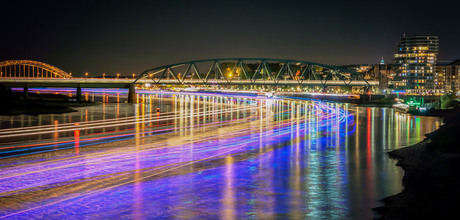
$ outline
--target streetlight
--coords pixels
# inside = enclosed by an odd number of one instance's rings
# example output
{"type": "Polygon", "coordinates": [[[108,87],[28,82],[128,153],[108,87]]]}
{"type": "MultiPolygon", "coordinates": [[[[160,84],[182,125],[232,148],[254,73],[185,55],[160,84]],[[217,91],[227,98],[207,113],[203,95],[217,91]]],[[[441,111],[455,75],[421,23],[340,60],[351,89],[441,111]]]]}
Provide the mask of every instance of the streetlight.
{"type": "Polygon", "coordinates": [[[85,78],[88,78],[88,72],[85,72],[85,78]]]}
{"type": "Polygon", "coordinates": [[[103,79],[105,79],[105,74],[107,73],[103,73],[103,79]]]}
{"type": "Polygon", "coordinates": [[[120,74],[118,72],[117,75],[117,79],[118,79],[120,74]]]}
{"type": "Polygon", "coordinates": [[[131,74],[133,75],[133,80],[135,77],[135,73],[131,74]]]}

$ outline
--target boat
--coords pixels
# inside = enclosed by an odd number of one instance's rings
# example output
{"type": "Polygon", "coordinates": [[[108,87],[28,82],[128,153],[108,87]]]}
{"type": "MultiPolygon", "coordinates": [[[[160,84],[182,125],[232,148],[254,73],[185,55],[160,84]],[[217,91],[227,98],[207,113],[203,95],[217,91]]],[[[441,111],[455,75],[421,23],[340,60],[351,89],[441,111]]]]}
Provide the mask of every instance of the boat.
{"type": "Polygon", "coordinates": [[[394,104],[392,107],[396,110],[407,113],[410,110],[415,110],[417,109],[416,106],[413,106],[402,103],[396,103],[398,104],[394,104]]]}

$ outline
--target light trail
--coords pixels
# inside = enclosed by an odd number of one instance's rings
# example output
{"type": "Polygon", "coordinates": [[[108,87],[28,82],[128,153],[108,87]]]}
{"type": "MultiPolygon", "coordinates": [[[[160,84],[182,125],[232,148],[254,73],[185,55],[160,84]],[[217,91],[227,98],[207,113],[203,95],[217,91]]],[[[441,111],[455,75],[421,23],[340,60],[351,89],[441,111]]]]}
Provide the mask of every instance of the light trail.
{"type": "MultiPolygon", "coordinates": [[[[64,127],[74,127],[78,123],[78,125],[77,126],[82,127],[85,125],[90,124],[96,124],[117,123],[123,121],[129,121],[133,119],[141,119],[148,118],[154,116],[156,117],[158,113],[153,113],[144,115],[137,116],[133,116],[121,118],[116,118],[100,120],[85,121],[79,122],[66,123],[62,123],[57,125],[58,129],[59,128],[64,127]]],[[[30,127],[14,128],[4,129],[0,129],[0,138],[2,138],[2,135],[6,134],[10,134],[19,133],[21,132],[39,129],[55,129],[56,125],[55,124],[51,124],[49,125],[45,125],[30,127]]],[[[172,112],[168,112],[164,113],[161,113],[161,117],[164,117],[166,115],[174,115],[174,113],[172,112]]],[[[225,103],[225,106],[228,106],[230,104],[225,103]]],[[[165,100],[172,100],[172,98],[169,98],[165,100]]],[[[201,111],[204,109],[196,109],[201,111]]],[[[210,104],[216,105],[218,105],[214,103],[210,104]]],[[[252,101],[250,102],[254,103],[256,102],[252,101]]]]}
{"type": "MultiPolygon", "coordinates": [[[[125,126],[124,122],[134,127],[135,132],[125,131],[130,133],[109,135],[101,137],[80,138],[79,146],[91,145],[90,141],[125,137],[148,140],[150,143],[124,146],[76,156],[53,157],[43,161],[32,161],[19,165],[12,164],[0,170],[0,205],[10,198],[20,196],[28,205],[24,209],[12,212],[0,210],[0,218],[10,217],[61,203],[68,200],[106,192],[139,180],[146,181],[188,166],[212,160],[218,160],[226,155],[239,154],[261,154],[258,149],[262,141],[267,144],[287,141],[291,139],[291,130],[298,130],[299,135],[309,132],[333,131],[334,127],[329,125],[336,123],[350,123],[348,112],[332,104],[304,101],[294,101],[287,103],[281,100],[270,102],[261,100],[258,105],[248,105],[219,109],[222,103],[214,104],[215,109],[209,108],[197,108],[195,112],[185,111],[166,114],[160,118],[128,122],[127,118],[114,120],[109,123],[101,121],[85,124],[89,128],[102,128],[115,125],[125,126]],[[177,126],[169,128],[172,124],[163,125],[156,130],[148,131],[137,129],[142,125],[153,122],[167,121],[169,120],[184,120],[177,126]],[[243,111],[247,111],[244,116],[234,118],[228,117],[243,111]],[[143,173],[142,177],[133,180],[132,175],[139,172],[143,173]],[[133,161],[139,161],[139,166],[133,167],[133,161]],[[49,201],[44,203],[33,202],[37,200],[49,201]],[[44,188],[54,193],[44,193],[44,188]],[[181,133],[187,129],[190,133],[181,133]],[[141,137],[148,134],[156,135],[141,137]],[[209,116],[209,121],[203,120],[209,116]],[[201,110],[210,110],[205,112],[201,110]]],[[[60,128],[60,132],[80,130],[81,126],[71,129],[65,125],[60,128]]],[[[54,144],[71,144],[70,140],[54,144]]],[[[35,134],[32,128],[28,135],[35,134]]],[[[50,134],[45,129],[41,134],[50,134]]],[[[134,117],[129,120],[139,120],[134,117]]],[[[3,135],[13,135],[4,132],[3,135]]]]}
{"type": "MultiPolygon", "coordinates": [[[[290,122],[288,122],[290,121],[286,122],[283,124],[278,124],[278,126],[288,125],[290,122]]],[[[286,110],[286,111],[290,111],[288,110],[290,109],[286,110]]],[[[197,124],[196,126],[198,126],[197,124]]],[[[244,132],[243,131],[243,133],[244,133],[244,132]]]]}
{"type": "MultiPolygon", "coordinates": [[[[86,122],[69,123],[61,124],[54,124],[43,126],[28,127],[22,128],[8,129],[4,129],[0,130],[0,139],[3,138],[35,135],[46,134],[53,134],[73,131],[77,129],[84,130],[88,130],[100,128],[118,127],[118,126],[122,125],[126,126],[141,123],[148,123],[164,121],[174,117],[164,117],[167,115],[174,115],[170,112],[166,113],[162,113],[160,118],[158,115],[153,114],[138,116],[134,116],[118,119],[113,119],[101,120],[86,122]],[[145,120],[145,118],[153,118],[154,115],[154,119],[145,120]],[[108,126],[109,123],[113,126],[108,126]],[[63,128],[68,128],[67,130],[63,128]]],[[[207,115],[224,114],[231,113],[227,110],[221,112],[217,112],[207,115]]],[[[237,107],[233,111],[243,110],[247,110],[248,107],[237,107]]],[[[207,109],[196,109],[201,112],[207,109]]],[[[227,102],[225,105],[226,106],[230,105],[227,102]]],[[[206,97],[199,97],[203,99],[206,97]]],[[[207,110],[209,112],[209,106],[207,110]]]]}
{"type": "MultiPolygon", "coordinates": [[[[93,123],[89,122],[82,125],[79,123],[73,123],[73,125],[57,126],[43,129],[39,129],[42,131],[37,131],[38,128],[32,127],[27,128],[29,129],[22,129],[18,131],[15,130],[7,132],[0,132],[0,139],[4,138],[35,135],[56,133],[67,132],[77,130],[85,130],[103,128],[115,127],[131,125],[145,123],[165,121],[177,118],[171,113],[168,114],[169,117],[164,117],[144,120],[149,117],[145,117],[133,118],[136,119],[133,123],[132,119],[127,119],[123,118],[118,120],[113,120],[109,122],[104,121],[93,123]]],[[[232,110],[225,109],[220,112],[209,113],[208,115],[216,115],[218,114],[235,112],[241,110],[249,110],[255,108],[247,107],[241,107],[236,109],[232,110]]],[[[206,114],[200,113],[194,114],[187,116],[183,116],[179,118],[193,117],[198,116],[203,116],[206,114]]],[[[154,117],[154,114],[150,115],[154,117]]]]}
{"type": "MultiPolygon", "coordinates": [[[[13,157],[19,155],[30,154],[28,153],[17,154],[19,153],[17,152],[45,149],[49,148],[49,146],[53,146],[53,149],[47,150],[40,150],[39,152],[55,151],[57,146],[60,150],[63,149],[73,148],[73,140],[65,141],[70,146],[64,147],[59,146],[63,143],[57,142],[50,143],[32,144],[20,146],[7,146],[0,149],[7,149],[22,148],[17,150],[12,150],[5,152],[0,153],[1,154],[7,154],[16,153],[11,156],[1,156],[4,158],[13,157]]],[[[113,135],[106,138],[95,138],[93,139],[83,138],[78,142],[87,142],[91,141],[107,139],[112,138],[112,141],[119,141],[121,137],[125,137],[130,136],[134,137],[134,133],[129,134],[121,135],[113,135]]],[[[217,111],[211,113],[207,112],[208,116],[225,114],[230,113],[229,109],[223,110],[218,108],[217,111]]],[[[244,106],[242,107],[236,107],[231,111],[237,111],[253,109],[253,107],[249,106],[244,106]]],[[[190,116],[175,118],[177,119],[190,117],[201,116],[196,114],[194,115],[188,115],[190,116]]],[[[146,132],[142,134],[152,134],[156,132],[154,131],[152,132],[146,132]]],[[[81,144],[80,148],[82,147],[93,144],[81,144]]],[[[143,121],[137,121],[140,122],[150,122],[145,120],[143,121]]],[[[159,132],[165,131],[167,130],[159,130],[159,132]]],[[[108,143],[106,141],[98,143],[108,143]]],[[[107,132],[105,132],[105,136],[107,136],[107,132]]],[[[54,129],[52,133],[56,132],[54,129]]],[[[72,128],[71,131],[75,131],[72,128]]],[[[173,129],[167,129],[171,131],[173,129]]],[[[125,138],[126,140],[131,138],[125,138]]],[[[199,120],[198,118],[194,120],[199,120]]],[[[117,124],[120,125],[120,123],[117,124]]]]}
{"type": "MultiPolygon", "coordinates": [[[[247,134],[247,130],[239,130],[239,131],[227,133],[226,135],[236,137],[227,142],[231,143],[233,144],[228,145],[220,143],[222,145],[211,147],[213,146],[205,142],[201,142],[202,145],[193,149],[195,154],[206,153],[213,152],[211,151],[226,149],[224,146],[234,146],[233,142],[234,143],[239,143],[236,145],[243,143],[241,139],[245,139],[250,142],[254,142],[258,138],[252,138],[251,135],[245,135],[238,137],[243,134],[247,134]]],[[[111,168],[117,168],[121,167],[125,164],[131,164],[133,163],[129,160],[135,157],[133,154],[135,152],[129,152],[129,154],[121,154],[117,151],[117,155],[111,155],[114,157],[110,157],[104,156],[102,159],[98,157],[94,158],[95,161],[92,161],[87,158],[86,157],[84,162],[86,166],[93,164],[98,165],[93,172],[101,172],[100,165],[105,162],[112,163],[117,162],[117,166],[111,168]],[[124,161],[124,163],[120,163],[120,159],[124,161]]],[[[169,157],[176,152],[172,152],[149,155],[145,156],[150,160],[154,160],[157,165],[163,160],[168,160],[166,161],[171,162],[169,157]],[[161,158],[166,156],[166,158],[161,158]]],[[[76,167],[78,170],[80,163],[74,163],[67,165],[46,170],[40,170],[33,172],[42,175],[46,176],[50,176],[45,171],[72,167],[76,167]]],[[[288,125],[291,124],[287,122],[278,126],[280,127],[277,135],[271,137],[276,139],[282,135],[289,133],[290,129],[288,125]]],[[[67,170],[62,171],[66,173],[65,178],[67,179],[75,175],[80,175],[75,172],[67,170]],[[67,173],[73,173],[74,175],[70,174],[67,173]]],[[[0,180],[7,178],[17,177],[23,175],[28,175],[33,173],[24,173],[11,176],[1,176],[0,180]]],[[[177,146],[167,146],[169,147],[157,148],[153,149],[155,151],[166,148],[173,148],[177,149],[177,146]]],[[[23,187],[26,188],[36,187],[37,186],[24,185],[24,181],[21,181],[23,187]]],[[[143,151],[138,151],[138,153],[146,152],[151,150],[151,149],[147,149],[143,151]]],[[[91,174],[91,172],[86,171],[85,175],[91,174]]],[[[55,182],[61,182],[64,180],[59,180],[55,182]]],[[[49,165],[56,166],[56,163],[49,165]]],[[[65,163],[66,161],[61,161],[61,163],[65,163]]],[[[0,194],[0,196],[5,196],[4,194],[0,194]]],[[[33,180],[37,177],[32,177],[33,180]]],[[[297,125],[302,127],[304,125],[297,125]]],[[[254,127],[258,127],[255,124],[254,127]]],[[[258,131],[254,132],[258,134],[258,131]]],[[[210,138],[216,138],[211,136],[210,138]]],[[[43,184],[43,181],[40,183],[43,184]]]]}
{"type": "MultiPolygon", "coordinates": [[[[63,149],[74,148],[74,140],[67,141],[57,142],[39,144],[25,145],[10,147],[5,147],[0,149],[25,148],[28,149],[20,149],[15,152],[34,149],[49,148],[50,145],[54,146],[58,146],[62,144],[68,143],[72,145],[68,147],[61,147],[58,149],[63,149]],[[36,148],[30,148],[34,146],[36,148]]],[[[113,138],[117,138],[131,136],[133,136],[137,133],[127,133],[129,134],[116,135],[99,137],[95,138],[83,138],[78,142],[88,142],[96,140],[101,140],[113,138]]],[[[201,125],[206,125],[207,127],[211,126],[213,127],[220,126],[224,123],[235,123],[239,121],[247,120],[254,117],[249,117],[247,118],[243,118],[225,121],[214,122],[203,124],[197,124],[193,126],[193,127],[198,127],[201,125]]],[[[138,133],[142,135],[147,134],[151,134],[160,133],[177,129],[178,128],[167,128],[165,129],[161,129],[145,132],[138,133]]],[[[95,145],[90,143],[86,145],[84,144],[80,144],[80,148],[88,145],[95,145]]],[[[3,154],[10,153],[16,151],[6,151],[8,152],[3,152],[3,154]]],[[[181,127],[182,128],[193,128],[191,126],[181,127]]],[[[56,149],[51,149],[48,151],[53,151],[56,149]]],[[[105,142],[97,142],[100,144],[105,142]]],[[[107,135],[107,132],[103,133],[107,135]]],[[[113,141],[119,141],[119,139],[113,141]]],[[[13,158],[18,155],[14,155],[13,158]]],[[[42,152],[47,152],[45,151],[39,151],[42,152]]],[[[194,120],[199,120],[198,118],[194,120]]],[[[128,130],[133,130],[132,128],[128,130]]],[[[7,158],[6,156],[2,158],[7,158]]],[[[186,118],[191,117],[187,116],[186,118]]]]}
{"type": "MultiPolygon", "coordinates": [[[[78,126],[82,127],[88,124],[90,125],[99,124],[107,124],[116,123],[122,121],[129,121],[133,119],[140,119],[147,118],[153,116],[157,117],[157,113],[153,113],[151,114],[139,116],[133,116],[121,118],[115,118],[100,120],[85,121],[79,122],[62,123],[57,125],[52,124],[48,125],[33,126],[16,128],[2,129],[0,131],[0,135],[7,134],[11,134],[18,133],[26,131],[26,132],[32,130],[40,129],[44,130],[55,129],[56,127],[61,128],[66,128],[76,126],[75,124],[78,123],[78,126]]],[[[175,113],[169,112],[165,113],[163,113],[162,116],[168,115],[172,115],[175,113]]]]}
{"type": "MultiPolygon", "coordinates": [[[[72,144],[67,147],[61,147],[58,149],[63,149],[74,148],[73,144],[75,140],[71,140],[63,142],[57,142],[37,144],[27,145],[14,146],[0,147],[0,150],[21,148],[17,150],[11,150],[4,152],[0,152],[0,154],[10,154],[16,152],[44,149],[49,148],[50,144],[55,147],[65,143],[72,144]]],[[[95,138],[81,138],[79,142],[87,142],[91,141],[108,139],[113,138],[118,138],[112,141],[119,141],[121,137],[126,137],[130,136],[134,137],[135,133],[129,133],[127,134],[107,136],[95,138]]],[[[174,127],[169,129],[164,129],[156,130],[148,132],[143,132],[140,134],[152,134],[161,132],[170,131],[174,130],[174,127]]],[[[210,115],[225,113],[229,113],[230,111],[227,110],[223,111],[207,114],[210,115]]],[[[182,117],[183,118],[203,116],[200,114],[191,115],[182,117]]],[[[235,111],[240,110],[247,110],[252,108],[246,107],[248,108],[235,108],[235,111]]],[[[139,123],[150,122],[150,121],[137,122],[139,123]]],[[[57,150],[53,148],[48,151],[52,151],[57,150]]],[[[86,146],[85,144],[81,144],[80,147],[86,146]]],[[[162,120],[154,120],[157,121],[163,121],[167,119],[162,120]]],[[[3,158],[7,158],[9,156],[3,156],[3,158]]],[[[221,124],[227,121],[221,121],[221,124]]],[[[39,152],[47,152],[43,150],[39,152]]],[[[103,141],[98,143],[104,143],[103,141]]],[[[18,156],[14,155],[10,157],[18,156]]],[[[87,145],[92,145],[91,143],[87,145]]],[[[74,131],[75,129],[70,130],[74,131]]],[[[92,129],[95,127],[90,128],[92,129]]],[[[55,131],[51,132],[54,133],[55,131]]],[[[41,133],[44,134],[45,132],[41,133]]],[[[120,125],[120,123],[117,124],[120,125]]],[[[200,119],[195,119],[198,120],[200,119]]]]}

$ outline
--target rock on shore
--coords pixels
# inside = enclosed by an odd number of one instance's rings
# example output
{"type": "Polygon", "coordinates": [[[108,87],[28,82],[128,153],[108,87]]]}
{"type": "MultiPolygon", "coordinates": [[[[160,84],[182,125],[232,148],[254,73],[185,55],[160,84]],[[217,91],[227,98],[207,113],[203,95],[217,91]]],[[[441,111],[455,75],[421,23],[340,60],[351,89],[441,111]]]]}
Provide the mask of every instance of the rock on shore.
{"type": "Polygon", "coordinates": [[[397,166],[400,166],[405,172],[403,179],[404,190],[400,193],[383,199],[385,205],[374,209],[380,215],[377,219],[450,219],[458,214],[460,202],[460,114],[446,119],[445,124],[435,131],[426,135],[426,139],[418,144],[389,152],[390,157],[398,160],[397,166]]]}

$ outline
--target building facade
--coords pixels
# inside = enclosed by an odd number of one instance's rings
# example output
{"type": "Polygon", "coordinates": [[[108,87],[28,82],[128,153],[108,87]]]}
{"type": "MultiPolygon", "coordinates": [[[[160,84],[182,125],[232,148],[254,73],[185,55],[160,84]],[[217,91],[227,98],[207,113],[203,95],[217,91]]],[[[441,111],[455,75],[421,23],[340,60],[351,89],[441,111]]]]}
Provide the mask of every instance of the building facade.
{"type": "Polygon", "coordinates": [[[439,48],[439,40],[437,36],[403,36],[398,46],[397,52],[394,57],[395,69],[397,75],[395,77],[395,85],[397,89],[402,89],[406,90],[406,93],[413,94],[430,94],[437,93],[436,90],[441,88],[436,85],[436,77],[435,70],[439,48]]]}
{"type": "Polygon", "coordinates": [[[438,77],[437,83],[441,85],[443,90],[445,93],[452,92],[458,93],[460,89],[460,59],[453,62],[445,63],[441,63],[437,65],[436,66],[436,74],[438,77]]]}
{"type": "Polygon", "coordinates": [[[380,64],[356,64],[339,66],[343,68],[352,70],[362,75],[364,79],[371,81],[378,81],[379,83],[379,91],[381,92],[389,88],[389,83],[392,78],[395,74],[394,70],[393,65],[384,63],[383,59],[382,59],[380,64]]]}

